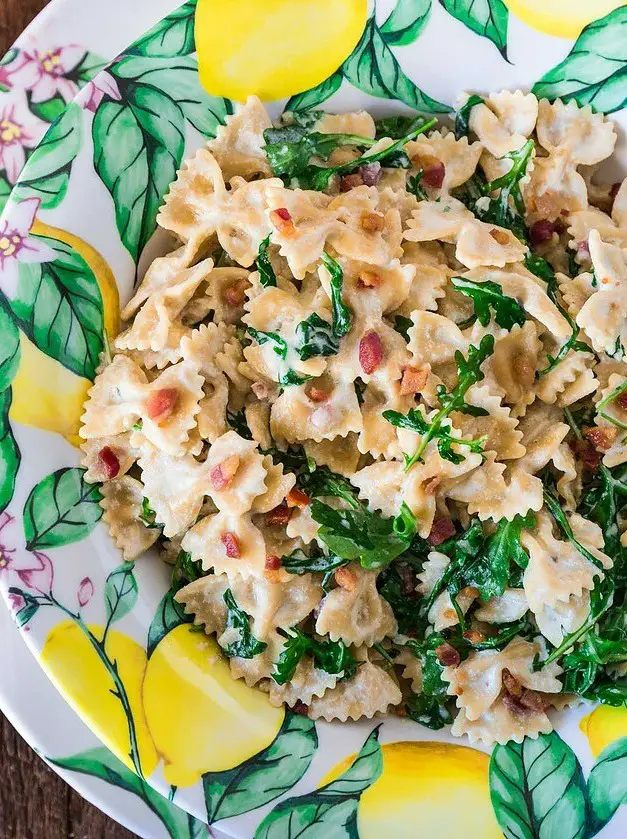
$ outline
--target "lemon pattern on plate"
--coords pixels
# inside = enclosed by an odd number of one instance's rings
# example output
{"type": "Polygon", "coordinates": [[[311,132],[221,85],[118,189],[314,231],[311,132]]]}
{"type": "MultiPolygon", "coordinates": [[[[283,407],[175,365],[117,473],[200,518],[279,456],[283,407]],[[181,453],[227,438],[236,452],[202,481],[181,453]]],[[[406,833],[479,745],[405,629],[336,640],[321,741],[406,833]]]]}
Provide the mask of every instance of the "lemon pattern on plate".
{"type": "Polygon", "coordinates": [[[585,26],[624,5],[623,0],[503,0],[510,12],[534,29],[552,35],[570,39],[576,38],[585,26]]]}

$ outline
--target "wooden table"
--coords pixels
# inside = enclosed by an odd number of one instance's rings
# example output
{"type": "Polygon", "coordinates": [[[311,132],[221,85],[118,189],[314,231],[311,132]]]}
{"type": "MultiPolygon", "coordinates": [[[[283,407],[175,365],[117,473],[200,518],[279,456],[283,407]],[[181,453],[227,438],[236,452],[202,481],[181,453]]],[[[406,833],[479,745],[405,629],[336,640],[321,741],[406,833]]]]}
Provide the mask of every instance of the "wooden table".
{"type": "MultiPolygon", "coordinates": [[[[51,770],[44,763],[19,736],[4,717],[0,715],[0,839],[131,839],[134,835],[118,825],[85,801],[51,770]]],[[[30,21],[46,4],[48,0],[0,0],[0,57],[5,52],[30,21]]]]}

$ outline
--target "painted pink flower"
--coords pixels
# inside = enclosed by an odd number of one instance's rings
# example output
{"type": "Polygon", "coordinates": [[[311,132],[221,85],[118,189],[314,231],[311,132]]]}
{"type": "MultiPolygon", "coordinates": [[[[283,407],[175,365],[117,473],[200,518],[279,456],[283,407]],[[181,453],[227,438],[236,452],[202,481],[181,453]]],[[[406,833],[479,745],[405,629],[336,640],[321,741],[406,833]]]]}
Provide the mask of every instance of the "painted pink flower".
{"type": "Polygon", "coordinates": [[[8,180],[11,184],[15,183],[24,166],[26,159],[25,148],[35,148],[45,131],[45,124],[30,112],[24,100],[13,100],[0,106],[0,169],[5,169],[8,180]]]}
{"type": "Polygon", "coordinates": [[[47,556],[39,552],[30,552],[7,546],[7,531],[12,530],[16,519],[5,511],[0,516],[0,575],[9,574],[16,574],[23,584],[41,593],[47,593],[52,589],[53,573],[52,563],[47,556]]]}
{"type": "Polygon", "coordinates": [[[12,205],[11,209],[5,214],[5,220],[0,223],[0,286],[7,296],[12,299],[16,297],[19,277],[19,263],[41,263],[55,260],[56,254],[52,248],[41,241],[29,235],[41,200],[37,198],[30,198],[12,205]]]}
{"type": "Polygon", "coordinates": [[[82,609],[90,601],[94,593],[94,585],[89,577],[85,577],[80,583],[77,594],[79,605],[82,609]]]}
{"type": "Polygon", "coordinates": [[[10,74],[7,66],[0,66],[0,89],[6,90],[12,88],[12,83],[10,79],[10,74]]]}
{"type": "Polygon", "coordinates": [[[11,593],[8,596],[10,607],[13,612],[19,612],[26,604],[26,602],[22,595],[11,593]]]}
{"type": "Polygon", "coordinates": [[[88,110],[95,113],[105,96],[115,101],[120,101],[121,95],[116,80],[110,73],[103,71],[85,86],[81,92],[79,102],[88,110]]]}
{"type": "Polygon", "coordinates": [[[11,81],[16,85],[31,91],[31,98],[34,103],[39,103],[47,101],[58,94],[67,102],[71,101],[79,90],[75,82],[65,77],[81,62],[85,54],[85,49],[78,45],[68,45],[44,52],[33,48],[23,50],[11,74],[11,81]]]}
{"type": "Polygon", "coordinates": [[[25,552],[31,559],[31,567],[20,570],[16,569],[18,576],[24,585],[42,594],[47,594],[51,592],[54,575],[52,563],[48,556],[37,551],[31,553],[25,552]]]}

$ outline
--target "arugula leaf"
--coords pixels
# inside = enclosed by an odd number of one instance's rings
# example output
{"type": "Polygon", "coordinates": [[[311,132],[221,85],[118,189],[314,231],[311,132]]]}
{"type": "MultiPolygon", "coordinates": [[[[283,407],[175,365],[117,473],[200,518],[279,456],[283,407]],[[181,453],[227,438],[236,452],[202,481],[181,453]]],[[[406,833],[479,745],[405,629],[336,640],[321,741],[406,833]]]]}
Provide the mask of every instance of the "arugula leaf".
{"type": "Polygon", "coordinates": [[[453,287],[473,300],[475,314],[481,325],[486,326],[490,323],[491,318],[490,309],[494,310],[495,320],[498,326],[510,330],[515,325],[524,325],[526,318],[525,310],[515,299],[504,294],[501,286],[493,281],[478,282],[460,277],[453,277],[451,280],[453,287]]]}
{"type": "Polygon", "coordinates": [[[532,528],[535,524],[535,516],[530,512],[525,516],[518,515],[511,521],[503,519],[498,523],[496,531],[487,539],[484,547],[478,555],[476,560],[466,573],[464,585],[472,585],[479,589],[483,601],[502,595],[510,580],[511,564],[512,559],[520,569],[526,568],[528,561],[528,555],[520,543],[521,532],[523,528],[532,528]]]}
{"type": "Polygon", "coordinates": [[[421,608],[420,597],[415,590],[417,582],[415,571],[411,564],[419,560],[421,567],[427,555],[420,557],[406,552],[383,570],[377,579],[377,584],[379,592],[391,606],[398,624],[398,630],[400,634],[418,633],[423,635],[427,625],[426,615],[421,608]]]}
{"type": "Polygon", "coordinates": [[[290,554],[282,557],[282,568],[291,574],[300,575],[307,573],[327,573],[332,572],[348,564],[349,560],[341,558],[332,554],[326,555],[322,552],[314,553],[308,557],[301,549],[297,549],[290,554]]]}
{"type": "Polygon", "coordinates": [[[344,279],[343,271],[339,263],[327,253],[323,251],[322,260],[330,276],[331,297],[333,317],[333,330],[338,337],[342,337],[350,331],[352,324],[352,311],[342,300],[342,295],[344,279]]]}
{"type": "Polygon", "coordinates": [[[406,708],[408,714],[411,718],[427,727],[438,730],[453,720],[446,706],[451,701],[447,693],[447,683],[442,678],[443,666],[437,657],[436,650],[442,643],[451,643],[442,633],[434,632],[422,642],[410,640],[404,645],[421,661],[422,679],[422,691],[420,696],[412,696],[408,701],[406,708]]]}
{"type": "Polygon", "coordinates": [[[432,730],[439,730],[448,725],[452,725],[453,719],[452,714],[445,704],[435,697],[424,694],[426,693],[416,694],[412,693],[408,698],[405,704],[405,710],[408,717],[414,721],[432,730]]]}
{"type": "MultiPolygon", "coordinates": [[[[443,422],[431,435],[431,439],[437,439],[438,452],[442,458],[456,464],[460,463],[466,458],[461,454],[453,450],[452,445],[459,445],[468,447],[470,451],[482,454],[486,438],[482,437],[476,440],[469,440],[452,436],[449,430],[452,426],[449,420],[442,420],[448,422],[448,427],[444,427],[443,422]]],[[[431,423],[427,421],[419,409],[410,409],[406,415],[390,410],[383,412],[382,416],[395,427],[407,429],[421,435],[428,434],[431,428],[431,423]]],[[[405,454],[405,461],[412,464],[417,461],[405,454]]]]}
{"type": "Polygon", "coordinates": [[[330,356],[336,354],[339,350],[339,341],[334,331],[333,326],[314,312],[307,319],[298,324],[295,331],[296,344],[295,349],[301,360],[305,361],[315,356],[330,356]]]}
{"type": "Polygon", "coordinates": [[[369,511],[360,505],[359,509],[345,510],[336,510],[315,499],[310,506],[313,519],[319,524],[318,536],[336,556],[349,560],[359,560],[364,569],[378,569],[386,566],[394,559],[409,548],[416,530],[415,518],[405,503],[395,518],[385,518],[369,511]]]}
{"type": "Polygon", "coordinates": [[[616,418],[602,410],[607,405],[627,390],[627,382],[624,382],[603,398],[596,406],[596,413],[620,429],[627,430],[627,425],[616,418]]]}
{"type": "Polygon", "coordinates": [[[315,156],[326,160],[336,148],[347,145],[366,148],[376,143],[373,139],[357,135],[311,132],[306,128],[295,124],[276,128],[269,128],[264,131],[265,151],[271,168],[274,174],[287,179],[296,178],[308,169],[310,158],[315,156]]]}
{"type": "Polygon", "coordinates": [[[424,172],[421,168],[416,175],[409,176],[406,189],[409,193],[414,195],[419,200],[428,200],[428,196],[422,184],[422,179],[424,172]]]}
{"type": "Polygon", "coordinates": [[[290,369],[286,373],[279,376],[278,382],[282,387],[297,385],[302,385],[314,377],[307,375],[301,375],[290,369]]]}
{"type": "Polygon", "coordinates": [[[299,663],[306,654],[312,657],[317,668],[334,675],[343,674],[343,678],[350,678],[355,672],[357,664],[348,648],[340,641],[318,641],[295,627],[281,632],[286,639],[284,647],[282,651],[271,675],[275,682],[281,686],[292,679],[299,663]]]}
{"type": "Polygon", "coordinates": [[[288,348],[286,341],[274,332],[266,332],[258,330],[250,326],[247,327],[247,332],[261,345],[268,343],[272,343],[273,345],[272,349],[281,359],[285,360],[287,356],[288,348]]]}
{"type": "Polygon", "coordinates": [[[193,561],[190,553],[181,549],[177,555],[177,559],[172,572],[172,586],[177,590],[187,584],[207,575],[202,566],[201,561],[193,561]]]}
{"type": "Polygon", "coordinates": [[[227,407],[226,416],[227,421],[230,427],[237,432],[239,436],[247,440],[252,440],[252,434],[247,423],[244,408],[236,412],[227,407]]]}
{"type": "Polygon", "coordinates": [[[464,577],[466,570],[476,558],[483,546],[485,539],[483,528],[479,520],[473,519],[469,528],[461,533],[457,534],[438,546],[438,551],[447,555],[451,559],[451,563],[444,571],[427,598],[424,598],[422,605],[425,614],[427,614],[440,593],[447,588],[452,594],[452,599],[455,603],[454,595],[465,586],[464,577]]]}
{"type": "Polygon", "coordinates": [[[139,517],[140,521],[149,529],[163,529],[163,524],[156,522],[156,512],[151,508],[149,500],[147,497],[143,497],[142,502],[142,508],[139,517]]]}
{"type": "Polygon", "coordinates": [[[553,269],[546,259],[529,251],[524,255],[524,265],[528,270],[546,282],[554,291],[556,287],[556,280],[555,273],[553,269]]]}
{"type": "Polygon", "coordinates": [[[409,340],[408,330],[413,325],[413,321],[411,319],[401,315],[396,315],[394,322],[394,328],[398,333],[402,335],[404,339],[408,342],[409,340]]]}
{"type": "MultiPolygon", "coordinates": [[[[456,351],[454,356],[458,371],[458,383],[450,394],[443,386],[438,386],[438,395],[441,407],[424,432],[419,447],[411,457],[405,457],[405,471],[409,470],[416,462],[421,462],[422,455],[430,440],[440,436],[442,422],[454,411],[459,411],[476,416],[484,415],[488,413],[483,409],[467,405],[464,400],[465,394],[473,384],[483,380],[484,375],[480,368],[482,363],[494,352],[494,337],[486,334],[481,340],[479,347],[469,346],[467,360],[460,351],[456,351]]],[[[468,445],[477,441],[464,441],[468,445]]],[[[444,448],[447,453],[451,450],[444,448]]]]}
{"type": "Polygon", "coordinates": [[[576,548],[579,553],[596,567],[603,571],[603,565],[600,560],[578,541],[574,535],[570,524],[557,498],[545,487],[543,493],[544,503],[555,520],[559,528],[563,533],[571,544],[576,548]]]}
{"type": "Polygon", "coordinates": [[[257,639],[252,633],[250,627],[250,618],[237,604],[229,588],[224,593],[223,599],[227,607],[226,629],[236,628],[240,634],[240,639],[228,645],[224,650],[225,654],[230,657],[238,657],[248,659],[260,654],[267,648],[267,644],[257,639]]]}
{"type": "Polygon", "coordinates": [[[490,197],[488,202],[483,201],[475,205],[474,212],[480,220],[500,226],[511,230],[521,241],[526,242],[528,238],[526,226],[524,222],[525,207],[520,188],[520,182],[525,175],[530,160],[534,150],[534,142],[530,139],[519,149],[504,155],[502,159],[512,160],[513,165],[507,173],[491,182],[486,183],[482,189],[484,196],[491,196],[493,192],[498,191],[498,196],[490,197]]]}
{"type": "Polygon", "coordinates": [[[261,285],[265,288],[277,286],[276,276],[271,264],[267,253],[270,242],[270,233],[260,244],[256,264],[257,271],[259,272],[261,285]]]}
{"type": "Polygon", "coordinates": [[[415,126],[424,122],[425,118],[420,115],[398,115],[390,117],[384,118],[375,121],[375,139],[378,140],[382,138],[400,139],[408,135],[415,126]]]}
{"type": "Polygon", "coordinates": [[[318,109],[311,110],[286,112],[291,116],[292,121],[299,126],[307,129],[311,128],[325,116],[325,111],[318,109]]]}
{"type": "Polygon", "coordinates": [[[461,108],[456,113],[454,130],[456,139],[458,140],[469,134],[469,124],[470,112],[475,105],[484,104],[484,99],[480,96],[475,94],[470,96],[461,108]]]}
{"type": "Polygon", "coordinates": [[[354,508],[358,510],[361,506],[356,497],[356,489],[344,476],[333,472],[323,465],[312,472],[306,472],[298,476],[297,481],[298,487],[308,495],[313,498],[329,496],[341,498],[354,508]]]}

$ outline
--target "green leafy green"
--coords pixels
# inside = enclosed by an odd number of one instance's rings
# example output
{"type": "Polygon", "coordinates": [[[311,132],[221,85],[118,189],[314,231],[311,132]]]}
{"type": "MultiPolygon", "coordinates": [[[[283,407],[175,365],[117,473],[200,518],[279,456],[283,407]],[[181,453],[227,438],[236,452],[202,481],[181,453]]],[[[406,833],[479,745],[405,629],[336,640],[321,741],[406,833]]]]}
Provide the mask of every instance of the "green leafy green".
{"type": "MultiPolygon", "coordinates": [[[[456,464],[460,463],[466,458],[461,453],[454,450],[452,445],[467,447],[470,452],[481,454],[486,441],[484,437],[474,440],[458,438],[450,434],[451,425],[450,420],[443,420],[431,434],[429,439],[437,439],[438,452],[442,458],[456,464]],[[448,423],[446,428],[444,422],[448,423]]],[[[384,411],[382,415],[386,420],[396,427],[403,428],[422,435],[428,434],[431,430],[431,422],[426,419],[420,409],[410,409],[406,415],[390,410],[384,411]]],[[[404,454],[406,464],[411,465],[416,462],[410,455],[404,454]]]]}
{"type": "Polygon", "coordinates": [[[527,567],[529,557],[520,542],[522,528],[528,529],[535,525],[535,517],[530,511],[526,516],[516,515],[512,521],[503,518],[498,524],[496,531],[487,539],[484,547],[466,573],[467,584],[478,588],[483,601],[502,595],[510,580],[512,560],[521,570],[527,567]]]}
{"type": "Polygon", "coordinates": [[[288,386],[301,385],[305,383],[313,377],[309,375],[301,375],[290,369],[284,374],[279,375],[278,383],[284,387],[288,386]]]}
{"type": "Polygon", "coordinates": [[[536,839],[553,836],[583,839],[587,834],[587,802],[586,787],[581,768],[574,751],[553,731],[551,734],[541,734],[535,739],[527,737],[520,743],[511,741],[504,745],[495,745],[490,762],[490,792],[495,815],[507,839],[536,839]]]}
{"type": "Polygon", "coordinates": [[[410,694],[404,706],[407,716],[414,721],[432,730],[439,730],[453,722],[453,717],[445,702],[440,702],[437,697],[431,696],[423,692],[420,694],[410,694]]]}
{"type": "Polygon", "coordinates": [[[475,33],[492,41],[503,57],[507,60],[507,44],[508,10],[503,0],[439,0],[446,11],[475,33]]]}
{"type": "Polygon", "coordinates": [[[295,627],[281,632],[286,640],[282,650],[271,674],[272,678],[277,684],[282,685],[290,681],[293,677],[299,663],[305,655],[311,656],[317,668],[334,675],[342,675],[346,678],[350,678],[355,672],[357,665],[349,649],[340,641],[321,641],[315,639],[295,627]]]}
{"type": "Polygon", "coordinates": [[[603,564],[593,553],[579,542],[574,535],[572,528],[559,502],[549,489],[545,485],[543,496],[545,505],[555,520],[559,528],[576,550],[597,568],[603,571],[603,564]]]}
{"type": "Polygon", "coordinates": [[[340,337],[345,335],[350,331],[352,324],[352,310],[343,302],[342,297],[344,278],[343,271],[339,263],[335,259],[325,252],[322,253],[322,261],[330,276],[331,297],[333,318],[333,329],[336,335],[340,337]]]}
{"type": "Polygon", "coordinates": [[[81,540],[91,533],[103,514],[99,503],[102,497],[97,485],[88,483],[84,479],[85,469],[65,467],[42,479],[31,491],[25,503],[23,515],[24,532],[27,550],[31,551],[66,545],[81,540]]]}
{"type": "Polygon", "coordinates": [[[349,560],[338,557],[332,554],[327,555],[321,552],[313,553],[308,556],[301,549],[297,549],[290,554],[282,556],[282,568],[291,574],[301,575],[307,573],[327,573],[335,570],[348,564],[349,560]]]}
{"type": "Polygon", "coordinates": [[[384,569],[377,578],[377,584],[379,592],[391,606],[398,624],[398,631],[403,634],[410,634],[423,633],[427,623],[425,615],[421,607],[420,598],[415,589],[417,584],[416,570],[420,570],[426,557],[413,554],[413,547],[404,553],[384,569]]]}
{"type": "Polygon", "coordinates": [[[386,43],[390,46],[405,46],[415,41],[425,28],[431,12],[431,0],[397,0],[395,7],[380,28],[380,32],[386,43]]]}
{"type": "Polygon", "coordinates": [[[258,330],[248,325],[247,329],[248,333],[261,345],[268,343],[273,344],[272,349],[281,359],[285,360],[287,356],[288,346],[285,340],[276,333],[272,332],[266,332],[258,330]]]}
{"type": "Polygon", "coordinates": [[[480,96],[475,94],[476,95],[471,95],[461,108],[457,111],[455,119],[455,138],[458,140],[464,136],[468,136],[469,132],[469,126],[470,112],[475,105],[482,104],[484,103],[484,99],[480,96]]]}
{"type": "Polygon", "coordinates": [[[233,768],[215,772],[208,772],[203,775],[203,786],[207,811],[208,824],[245,813],[263,806],[291,789],[305,774],[317,749],[318,741],[315,723],[307,717],[287,711],[281,728],[272,743],[265,749],[233,768]]]}
{"type": "Polygon", "coordinates": [[[375,140],[363,136],[344,134],[329,134],[311,131],[298,125],[287,125],[277,128],[269,128],[264,131],[265,151],[271,168],[274,174],[288,179],[297,178],[308,169],[310,158],[317,157],[326,160],[335,149],[343,146],[362,147],[366,148],[374,144],[375,140]]]}
{"type": "Polygon", "coordinates": [[[335,355],[339,350],[339,341],[332,324],[320,317],[317,313],[313,312],[309,317],[297,325],[295,332],[296,343],[294,347],[301,360],[305,361],[314,357],[335,355]]]}
{"type": "Polygon", "coordinates": [[[524,325],[526,318],[525,310],[515,299],[504,294],[501,286],[493,281],[477,282],[461,277],[453,277],[451,281],[454,288],[471,299],[474,306],[474,312],[481,325],[486,326],[490,323],[491,317],[490,309],[493,309],[497,325],[510,331],[514,325],[524,325]]]}
{"type": "Polygon", "coordinates": [[[360,505],[356,498],[356,490],[347,478],[328,469],[328,467],[323,466],[311,471],[307,470],[297,477],[297,486],[313,498],[329,496],[341,498],[354,508],[359,509],[360,505]]]}
{"type": "Polygon", "coordinates": [[[190,553],[181,549],[178,553],[176,561],[172,571],[172,584],[179,588],[206,575],[200,560],[193,560],[190,553]]]}
{"type": "Polygon", "coordinates": [[[270,242],[270,234],[260,243],[256,264],[257,271],[259,272],[261,285],[265,288],[277,286],[276,276],[271,264],[267,253],[270,242]]]}
{"type": "Polygon", "coordinates": [[[409,548],[416,531],[416,519],[404,503],[399,514],[394,518],[385,518],[362,507],[350,510],[336,510],[316,499],[311,504],[311,513],[313,518],[319,525],[318,536],[329,548],[337,556],[347,560],[359,560],[363,568],[372,569],[383,568],[399,555],[409,548]]]}
{"type": "Polygon", "coordinates": [[[139,519],[147,528],[154,529],[160,529],[164,526],[156,521],[156,513],[151,506],[148,498],[144,497],[142,500],[142,507],[139,515],[139,519]]]}
{"type": "Polygon", "coordinates": [[[394,323],[394,328],[398,333],[402,335],[404,339],[408,342],[409,338],[408,330],[413,326],[413,322],[411,319],[401,315],[396,315],[394,323]]]}
{"type": "Polygon", "coordinates": [[[399,115],[380,119],[375,121],[375,139],[380,139],[384,137],[395,139],[399,139],[407,135],[415,124],[417,119],[421,119],[424,123],[425,118],[415,114],[413,115],[399,115]]]}
{"type": "Polygon", "coordinates": [[[240,638],[227,646],[224,650],[227,656],[248,659],[260,654],[267,648],[267,644],[257,639],[252,633],[250,626],[250,618],[237,604],[230,589],[226,589],[223,598],[227,608],[226,630],[231,629],[238,630],[240,638]]]}
{"type": "Polygon", "coordinates": [[[227,407],[226,415],[227,421],[230,427],[234,430],[243,438],[248,440],[252,440],[252,434],[247,423],[244,408],[236,412],[228,408],[227,407]]]}
{"type": "Polygon", "coordinates": [[[525,207],[520,187],[520,183],[525,175],[535,148],[534,142],[530,139],[522,147],[507,154],[502,159],[512,160],[512,166],[507,173],[483,186],[483,194],[488,197],[498,190],[498,197],[490,197],[489,203],[482,202],[475,206],[475,213],[482,221],[492,223],[511,230],[522,242],[527,241],[527,229],[524,221],[525,207]]]}
{"type": "Polygon", "coordinates": [[[531,90],[540,98],[574,100],[580,105],[590,104],[596,112],[611,113],[624,108],[627,97],[627,58],[623,49],[623,38],[624,28],[627,23],[627,7],[621,6],[603,17],[593,21],[584,28],[568,55],[537,82],[531,90]]]}
{"type": "Polygon", "coordinates": [[[429,728],[437,730],[452,722],[452,717],[447,707],[450,699],[447,693],[448,683],[442,679],[443,666],[439,660],[436,651],[441,645],[451,643],[440,632],[434,632],[422,642],[410,640],[406,645],[411,652],[420,660],[422,676],[422,690],[419,696],[411,696],[406,705],[407,714],[415,721],[429,728]]]}
{"type": "Polygon", "coordinates": [[[428,196],[422,184],[422,178],[425,170],[421,169],[414,175],[410,175],[407,182],[406,188],[409,193],[414,195],[419,201],[424,200],[428,200],[428,196]]]}

